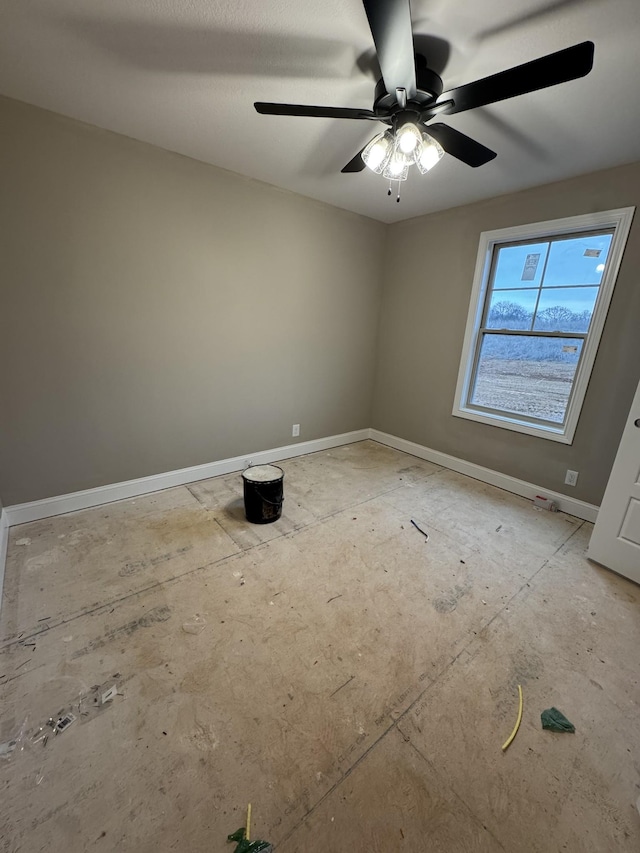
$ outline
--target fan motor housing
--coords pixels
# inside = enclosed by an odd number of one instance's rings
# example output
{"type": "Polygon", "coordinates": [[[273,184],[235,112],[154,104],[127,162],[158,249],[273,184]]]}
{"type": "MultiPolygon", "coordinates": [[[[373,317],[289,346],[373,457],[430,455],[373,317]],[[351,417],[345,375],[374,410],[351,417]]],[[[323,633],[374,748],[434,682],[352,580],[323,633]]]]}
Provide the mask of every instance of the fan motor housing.
{"type": "MultiPolygon", "coordinates": [[[[414,102],[417,107],[422,108],[437,98],[443,92],[443,82],[439,75],[427,67],[425,58],[420,55],[416,55],[416,95],[406,105],[409,110],[414,102]]],[[[374,112],[393,112],[395,108],[400,110],[395,93],[389,94],[386,90],[383,79],[379,79],[376,84],[373,108],[374,112]]]]}

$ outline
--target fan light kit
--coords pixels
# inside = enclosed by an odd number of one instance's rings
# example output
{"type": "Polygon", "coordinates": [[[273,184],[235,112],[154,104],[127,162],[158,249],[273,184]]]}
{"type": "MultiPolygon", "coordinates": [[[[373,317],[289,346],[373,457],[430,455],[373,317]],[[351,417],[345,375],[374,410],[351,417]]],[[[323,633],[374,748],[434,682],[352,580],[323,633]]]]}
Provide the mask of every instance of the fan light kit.
{"type": "Polygon", "coordinates": [[[408,178],[409,167],[415,164],[420,172],[424,174],[437,164],[444,154],[444,150],[436,140],[412,122],[407,122],[394,132],[388,130],[379,134],[370,141],[362,151],[361,157],[365,165],[376,174],[381,174],[390,181],[388,195],[392,194],[391,181],[398,181],[398,192],[396,200],[400,200],[400,183],[408,178]]]}
{"type": "MultiPolygon", "coordinates": [[[[376,174],[381,174],[390,181],[403,181],[407,179],[410,166],[415,164],[420,172],[424,174],[437,164],[444,154],[444,150],[437,141],[413,123],[408,122],[394,133],[388,130],[374,137],[363,150],[361,156],[366,166],[376,174]]],[[[391,187],[387,192],[391,196],[391,187]]]]}
{"type": "Polygon", "coordinates": [[[414,52],[409,0],[363,0],[382,75],[376,86],[372,111],[365,109],[257,102],[253,105],[259,114],[334,118],[383,122],[389,128],[369,141],[341,171],[345,173],[360,172],[366,167],[390,181],[405,182],[412,164],[423,174],[430,170],[446,153],[472,167],[481,166],[497,157],[496,152],[443,123],[426,124],[438,115],[452,115],[550,87],[586,76],[593,67],[594,45],[588,40],[521,65],[448,91],[443,91],[443,82],[438,74],[427,66],[427,58],[414,52]]]}

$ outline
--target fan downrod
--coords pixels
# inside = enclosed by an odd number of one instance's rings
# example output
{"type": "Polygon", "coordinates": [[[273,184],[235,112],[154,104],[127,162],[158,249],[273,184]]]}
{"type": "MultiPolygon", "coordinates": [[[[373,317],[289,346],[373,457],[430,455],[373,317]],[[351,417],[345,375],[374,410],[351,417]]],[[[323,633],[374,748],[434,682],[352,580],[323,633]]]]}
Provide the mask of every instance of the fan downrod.
{"type": "Polygon", "coordinates": [[[408,101],[406,107],[401,107],[397,102],[395,93],[391,94],[387,92],[382,78],[377,81],[375,89],[373,111],[379,114],[392,115],[401,109],[411,109],[414,104],[416,108],[414,112],[419,112],[427,105],[438,98],[443,90],[443,82],[439,75],[428,67],[425,57],[420,54],[415,54],[416,85],[417,89],[415,97],[408,101]]]}

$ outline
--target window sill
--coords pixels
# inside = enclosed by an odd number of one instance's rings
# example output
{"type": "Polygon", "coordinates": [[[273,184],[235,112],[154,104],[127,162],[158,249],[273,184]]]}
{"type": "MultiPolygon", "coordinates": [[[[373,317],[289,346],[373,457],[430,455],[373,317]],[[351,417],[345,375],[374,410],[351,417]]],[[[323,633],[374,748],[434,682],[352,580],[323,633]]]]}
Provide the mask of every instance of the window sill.
{"type": "Polygon", "coordinates": [[[453,416],[467,419],[492,426],[518,432],[545,439],[567,444],[572,444],[575,430],[575,425],[572,430],[568,425],[556,427],[536,425],[513,417],[487,414],[471,409],[455,407],[452,412],[453,416]]]}

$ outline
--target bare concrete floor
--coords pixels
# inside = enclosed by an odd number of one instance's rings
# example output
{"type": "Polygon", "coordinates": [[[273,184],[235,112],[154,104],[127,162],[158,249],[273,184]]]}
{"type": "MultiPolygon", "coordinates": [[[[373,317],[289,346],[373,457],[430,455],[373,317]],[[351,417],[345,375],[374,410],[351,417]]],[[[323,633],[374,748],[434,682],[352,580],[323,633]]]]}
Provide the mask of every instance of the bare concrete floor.
{"type": "Polygon", "coordinates": [[[535,511],[528,501],[369,441],[285,462],[285,515],[273,525],[253,526],[244,521],[239,474],[12,528],[0,630],[0,742],[25,733],[0,767],[2,851],[117,851],[231,851],[225,836],[243,824],[247,801],[254,805],[254,836],[269,839],[280,853],[515,851],[639,851],[640,818],[634,805],[640,791],[640,589],[584,559],[591,526],[567,515],[535,511]],[[576,725],[576,735],[543,732],[540,711],[555,705],[576,725]],[[33,731],[66,709],[78,717],[65,732],[33,744],[33,731]],[[524,688],[522,728],[506,754],[500,750],[517,717],[517,684],[524,688]],[[100,692],[115,683],[119,694],[103,705],[100,692]],[[430,532],[429,542],[410,524],[411,517],[430,532]]]}

